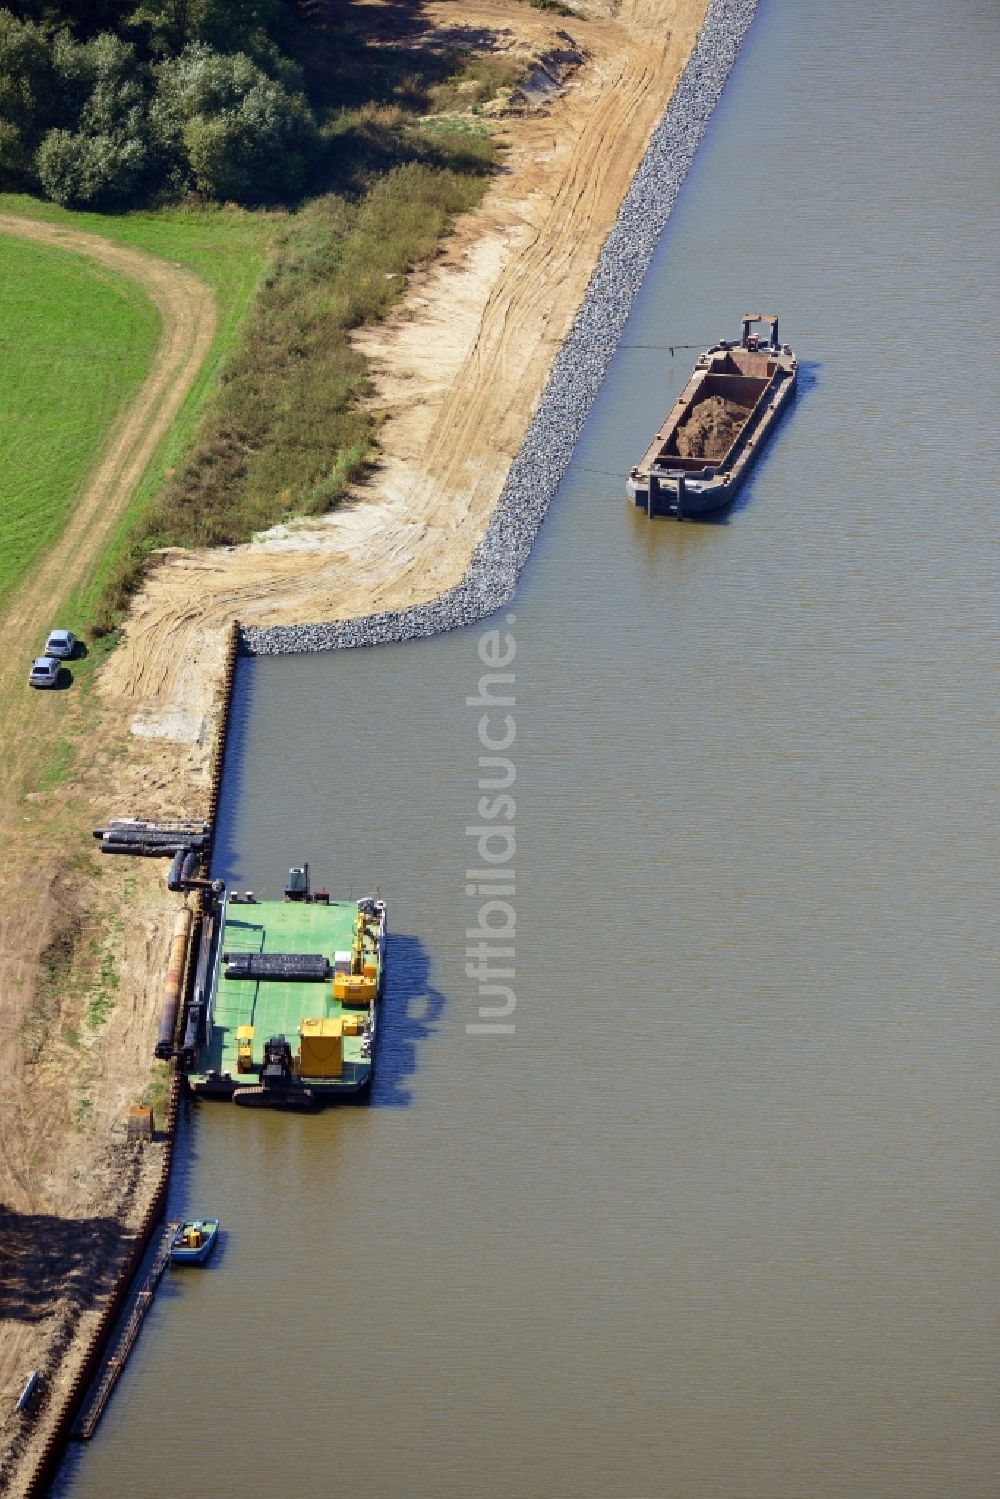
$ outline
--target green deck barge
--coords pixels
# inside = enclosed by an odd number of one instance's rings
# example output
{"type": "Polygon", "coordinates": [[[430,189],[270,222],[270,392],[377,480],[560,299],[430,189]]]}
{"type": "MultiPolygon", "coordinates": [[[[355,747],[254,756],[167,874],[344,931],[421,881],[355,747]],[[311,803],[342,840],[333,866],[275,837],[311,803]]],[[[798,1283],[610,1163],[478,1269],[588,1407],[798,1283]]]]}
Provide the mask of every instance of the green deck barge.
{"type": "Polygon", "coordinates": [[[268,1082],[264,1050],[271,1037],[285,1037],[291,1050],[288,1090],[293,1095],[305,1091],[319,1102],[361,1092],[372,1078],[376,1015],[384,970],[385,908],[381,900],[337,901],[307,895],[303,898],[269,901],[226,899],[219,906],[219,932],[210,981],[204,1038],[187,1082],[195,1094],[236,1098],[236,1102],[286,1101],[257,1096],[268,1082]],[[282,975],[280,954],[325,976],[305,980],[282,975]],[[241,955],[263,960],[249,977],[225,976],[227,968],[239,970],[241,955]]]}

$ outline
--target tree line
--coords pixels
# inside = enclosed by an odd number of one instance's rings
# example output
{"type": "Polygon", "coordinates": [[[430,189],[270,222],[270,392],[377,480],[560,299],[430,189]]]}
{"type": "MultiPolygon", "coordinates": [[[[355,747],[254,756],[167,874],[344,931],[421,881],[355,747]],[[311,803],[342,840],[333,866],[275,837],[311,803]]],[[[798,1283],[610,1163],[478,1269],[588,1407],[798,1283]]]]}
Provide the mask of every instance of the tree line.
{"type": "Polygon", "coordinates": [[[189,192],[249,205],[292,200],[302,192],[319,145],[319,126],[304,91],[301,71],[281,45],[296,20],[285,0],[148,0],[122,5],[105,0],[60,4],[29,2],[0,8],[0,189],[39,192],[65,206],[107,210],[172,199],[189,192]]]}

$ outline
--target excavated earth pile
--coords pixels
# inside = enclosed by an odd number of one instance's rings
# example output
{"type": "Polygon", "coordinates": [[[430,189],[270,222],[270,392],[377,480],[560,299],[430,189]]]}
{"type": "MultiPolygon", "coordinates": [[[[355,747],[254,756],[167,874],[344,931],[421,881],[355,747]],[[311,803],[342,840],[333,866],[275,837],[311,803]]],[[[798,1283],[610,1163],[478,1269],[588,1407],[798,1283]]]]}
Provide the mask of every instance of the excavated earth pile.
{"type": "Polygon", "coordinates": [[[678,429],[675,441],[678,454],[685,458],[694,458],[714,462],[724,457],[747,420],[752,408],[711,394],[693,408],[684,424],[678,429]]]}

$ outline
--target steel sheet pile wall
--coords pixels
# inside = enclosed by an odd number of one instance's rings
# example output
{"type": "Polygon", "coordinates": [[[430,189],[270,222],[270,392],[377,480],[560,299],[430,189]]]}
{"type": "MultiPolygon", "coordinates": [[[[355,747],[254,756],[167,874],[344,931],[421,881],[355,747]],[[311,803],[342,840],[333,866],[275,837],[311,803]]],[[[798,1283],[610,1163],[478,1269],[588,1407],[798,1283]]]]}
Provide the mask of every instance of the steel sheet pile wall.
{"type": "Polygon", "coordinates": [[[126,1258],[120,1267],[91,1338],[90,1345],[70,1390],[55,1427],[46,1439],[34,1471],[27,1483],[26,1493],[33,1499],[42,1495],[53,1477],[91,1384],[96,1376],[115,1325],[123,1310],[131,1287],[147,1250],[153,1233],[165,1214],[182,1079],[173,1063],[165,1120],[165,1150],[155,1193],[126,1258]]]}
{"type": "Polygon", "coordinates": [[[201,875],[209,877],[214,849],[215,831],[228,738],[232,695],[237,663],[240,652],[242,635],[239,621],[234,619],[231,624],[221,687],[222,705],[220,720],[211,770],[209,804],[206,819],[210,825],[210,835],[202,856],[201,875]]]}
{"type": "MultiPolygon", "coordinates": [[[[113,1332],[156,1229],[165,1216],[183,1079],[176,1060],[170,1062],[170,1082],[164,1125],[164,1153],[158,1180],[150,1204],[105,1302],[85,1356],[54,1427],[44,1443],[25,1490],[30,1499],[40,1499],[53,1478],[89,1390],[99,1370],[113,1332]]],[[[239,622],[232,621],[222,684],[222,705],[211,774],[209,806],[205,819],[211,823],[212,834],[203,856],[203,872],[208,874],[220,792],[240,636],[239,622]]],[[[200,916],[196,918],[189,945],[182,995],[180,1026],[184,1024],[194,977],[200,916]]]]}

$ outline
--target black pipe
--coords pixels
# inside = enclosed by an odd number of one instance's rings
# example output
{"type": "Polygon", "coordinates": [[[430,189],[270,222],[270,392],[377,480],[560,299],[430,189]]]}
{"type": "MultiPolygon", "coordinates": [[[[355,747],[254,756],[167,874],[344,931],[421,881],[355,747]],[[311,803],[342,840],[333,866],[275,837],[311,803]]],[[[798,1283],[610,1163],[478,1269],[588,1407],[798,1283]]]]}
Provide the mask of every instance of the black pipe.
{"type": "Polygon", "coordinates": [[[112,820],[105,826],[93,829],[93,837],[110,836],[114,838],[145,837],[160,835],[191,839],[207,836],[210,831],[209,825],[203,822],[172,821],[154,822],[112,820]]]}
{"type": "Polygon", "coordinates": [[[183,1041],[184,1060],[188,1063],[193,1063],[196,1053],[204,1038],[204,1019],[206,1011],[206,996],[215,935],[216,922],[213,905],[209,904],[207,914],[203,916],[198,958],[195,973],[192,997],[188,1012],[183,1041]]]}
{"type": "MultiPolygon", "coordinates": [[[[171,857],[178,851],[178,846],[174,845],[106,842],[101,842],[100,853],[105,854],[125,855],[136,857],[166,858],[171,857]]],[[[186,845],[180,845],[180,852],[186,851],[186,845]]]]}
{"type": "Polygon", "coordinates": [[[159,831],[153,830],[131,831],[111,829],[103,832],[101,841],[119,844],[168,844],[189,847],[203,847],[207,842],[208,834],[196,834],[179,831],[159,831]]]}

